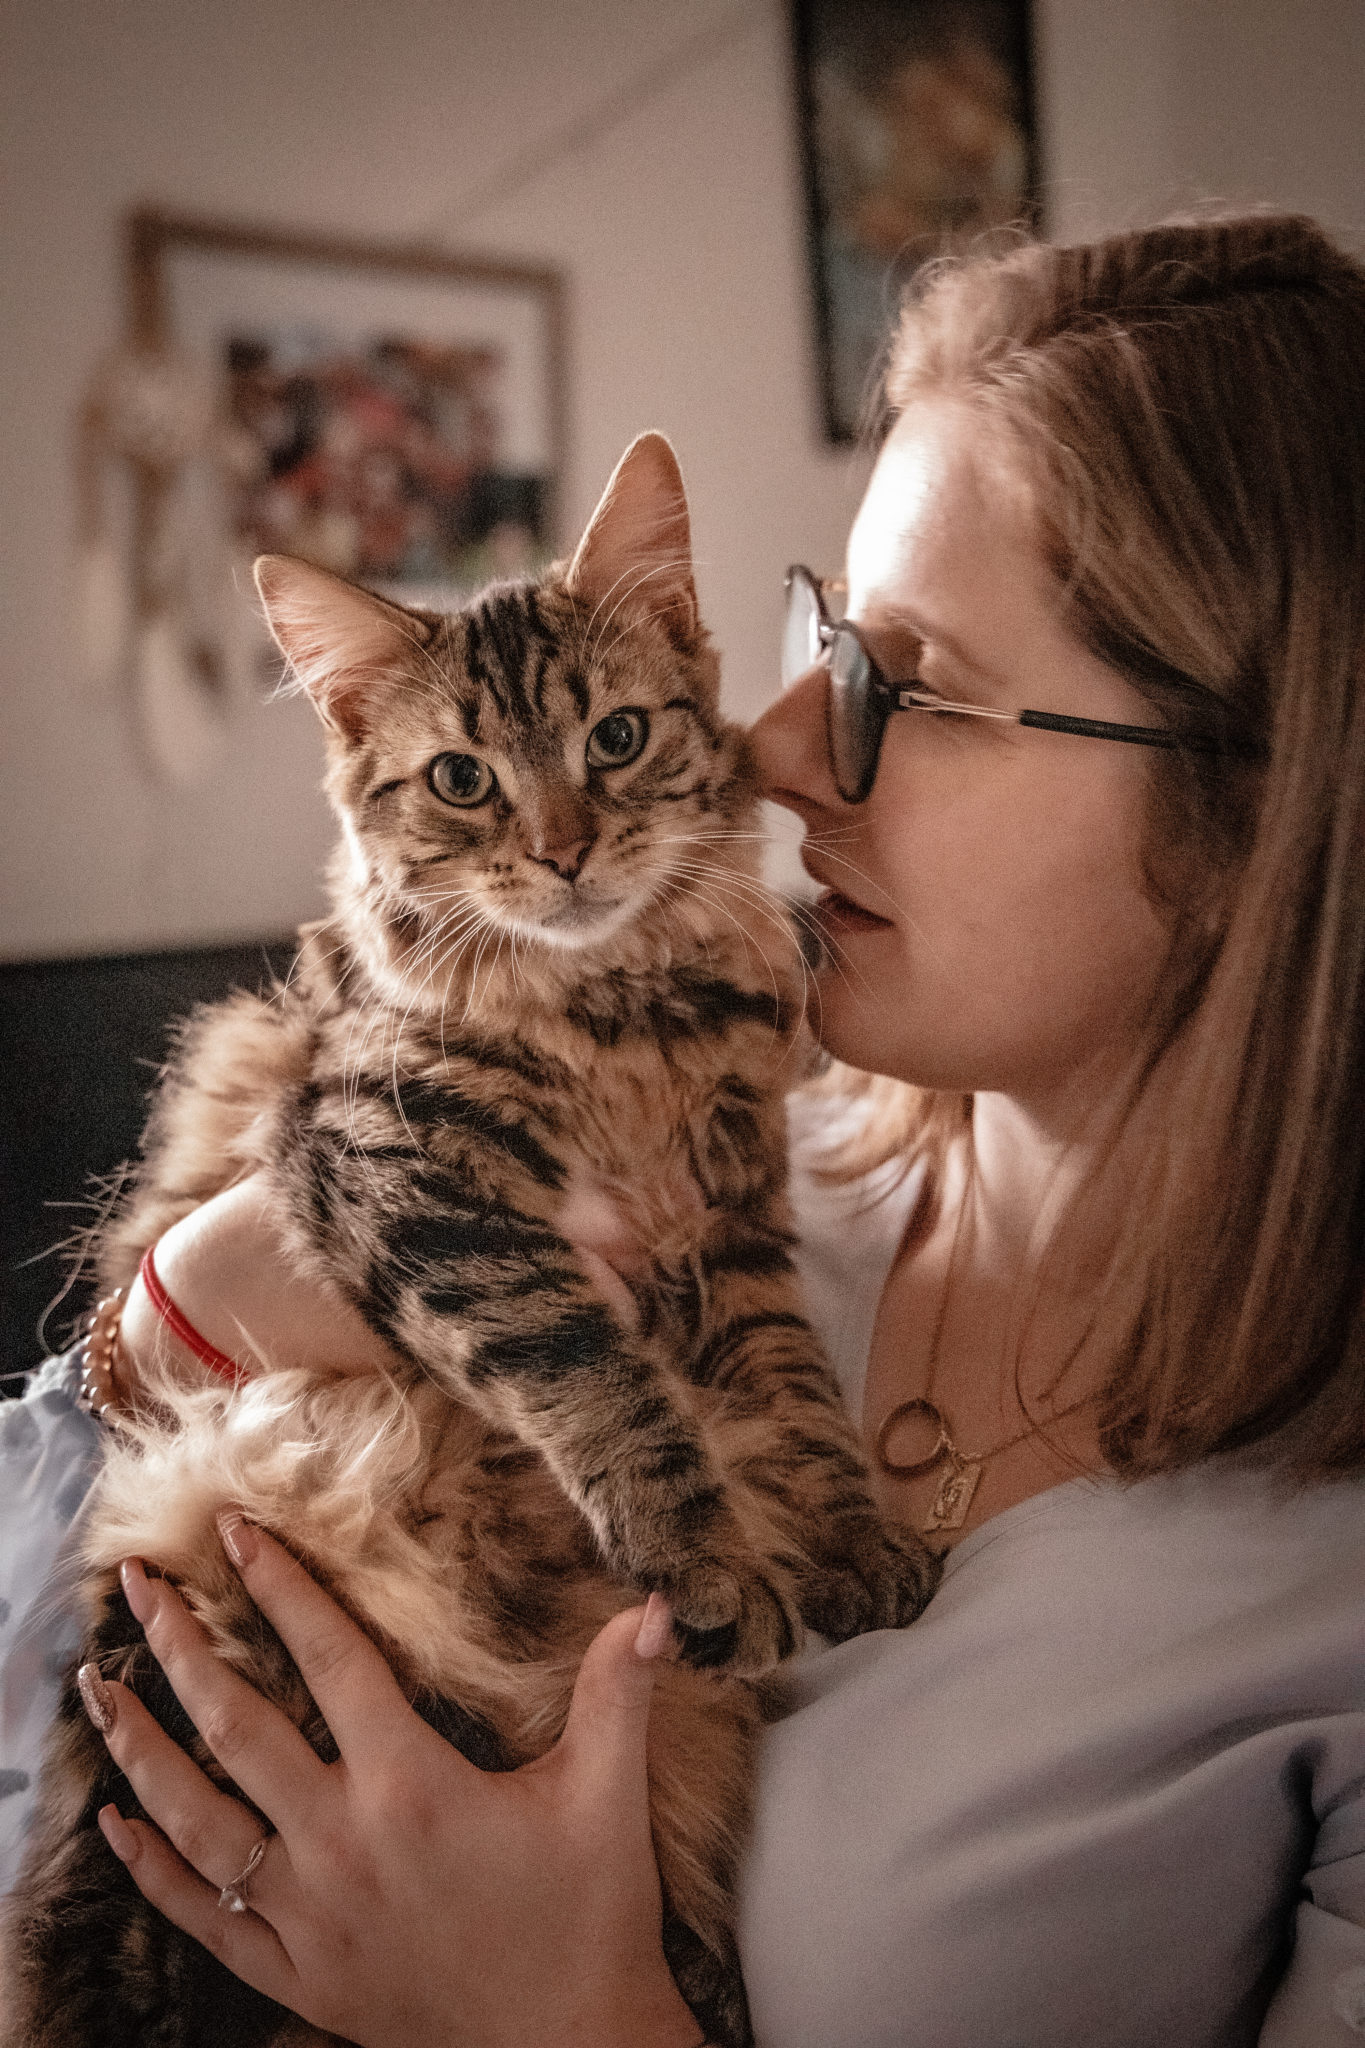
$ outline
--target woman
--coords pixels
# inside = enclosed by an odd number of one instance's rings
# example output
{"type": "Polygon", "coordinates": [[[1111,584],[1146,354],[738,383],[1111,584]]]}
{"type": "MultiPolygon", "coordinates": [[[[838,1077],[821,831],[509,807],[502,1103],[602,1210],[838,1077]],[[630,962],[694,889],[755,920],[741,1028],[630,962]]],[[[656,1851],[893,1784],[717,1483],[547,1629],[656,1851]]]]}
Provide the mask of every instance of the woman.
{"type": "MultiPolygon", "coordinates": [[[[1304,2048],[1365,2033],[1365,1403],[1362,1399],[1365,1014],[1365,277],[1306,222],[1270,217],[1156,229],[1069,251],[1032,246],[942,269],[905,315],[888,376],[893,422],[849,544],[845,629],[830,628],[812,580],[793,577],[787,635],[799,674],[753,735],[769,795],[801,816],[829,959],[819,978],[818,1034],[839,1060],[904,1085],[867,1091],[856,1163],[914,1162],[891,1206],[869,1212],[811,1193],[813,1280],[843,1284],[836,1332],[889,1512],[955,1543],[941,1593],[917,1626],[807,1657],[792,1675],[792,1711],[768,1736],[742,1907],[742,1943],[758,2038],[767,2048],[1018,2043],[1304,2048]],[[858,1304],[855,1262],[892,1215],[893,1256],[858,1304]]],[[[695,2047],[697,2031],[664,1969],[642,1773],[652,1663],[668,1642],[658,1604],[617,1617],[591,1649],[561,1744],[521,1773],[484,1778],[415,1719],[373,1648],[267,1536],[235,1521],[225,1546],[299,1661],[343,1755],[330,1769],[209,1652],[170,1589],[127,1566],[128,1596],[192,1717],[277,1833],[245,1880],[259,1822],[207,1782],[117,1685],[102,1703],[111,1751],[164,1831],[104,1814],[107,1837],[148,1896],[263,1991],[357,2042],[695,2047]],[[234,1881],[251,1911],[218,1910],[234,1881]]],[[[191,1224],[161,1263],[171,1291],[210,1339],[243,1321],[303,1339],[326,1305],[244,1287],[264,1227],[248,1196],[191,1224]]],[[[145,1301],[125,1325],[132,1352],[156,1334],[145,1301]]]]}

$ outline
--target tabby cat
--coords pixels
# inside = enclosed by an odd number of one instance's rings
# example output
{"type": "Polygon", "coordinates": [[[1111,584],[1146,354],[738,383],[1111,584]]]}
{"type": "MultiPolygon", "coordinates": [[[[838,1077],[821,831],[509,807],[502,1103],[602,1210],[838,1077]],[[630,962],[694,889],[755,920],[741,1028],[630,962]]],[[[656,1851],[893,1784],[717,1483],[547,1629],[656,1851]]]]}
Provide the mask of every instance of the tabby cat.
{"type": "MultiPolygon", "coordinates": [[[[232,1503],[288,1541],[379,1642],[418,1708],[486,1769],[509,1768],[543,1751],[561,1729],[582,1650],[608,1616],[656,1587],[673,1603],[680,1655],[661,1676],[651,1728],[652,1805],[675,1975],[711,2038],[735,2048],[749,2037],[730,1920],[758,1715],[755,1682],[814,1628],[833,1638],[909,1620],[928,1596],[934,1559],[880,1527],[853,1431],[804,1315],[791,1262],[783,1114],[800,1020],[797,953],[756,878],[755,788],[744,739],[717,711],[717,663],[697,613],[683,485],[667,441],[645,434],[626,452],[572,561],[444,617],[397,607],[303,563],[265,557],[256,578],[275,638],[328,728],[328,789],[344,830],[332,874],[333,916],[306,932],[296,974],[268,1000],[241,995],[193,1019],[155,1105],[136,1191],[105,1237],[103,1280],[128,1282],[145,1247],[200,1202],[254,1172],[266,1175],[290,1256],[346,1295],[396,1354],[390,1376],[253,1368],[237,1390],[164,1381],[133,1435],[112,1438],[85,1537],[90,1659],[137,1688],[168,1728],[208,1761],[131,1622],[113,1568],[125,1554],[148,1558],[179,1585],[226,1657],[294,1715],[324,1756],[331,1741],[283,1648],[251,1611],[214,1534],[214,1513],[232,1503]]],[[[141,1811],[68,1686],[10,1932],[12,2043],[27,2048],[304,2042],[322,2037],[246,1988],[143,1904],[94,1824],[105,1801],[141,1811]]]]}

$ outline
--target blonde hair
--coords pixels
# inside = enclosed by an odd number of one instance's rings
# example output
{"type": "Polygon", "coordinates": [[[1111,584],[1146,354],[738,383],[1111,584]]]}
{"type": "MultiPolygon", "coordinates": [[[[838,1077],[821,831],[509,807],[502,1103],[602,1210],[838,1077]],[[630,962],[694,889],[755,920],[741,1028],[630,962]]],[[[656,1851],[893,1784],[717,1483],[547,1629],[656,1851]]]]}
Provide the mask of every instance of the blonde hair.
{"type": "MultiPolygon", "coordinates": [[[[1308,219],[1266,214],[1172,223],[1075,248],[1030,244],[933,266],[903,314],[886,377],[892,416],[926,396],[965,401],[1020,461],[1033,493],[1041,538],[1081,639],[1174,721],[1216,731],[1262,755],[1159,754],[1151,760],[1146,875],[1173,928],[1171,971],[1151,1066],[1180,1038],[1162,1139],[1148,1158],[1107,1292],[1121,1334],[1102,1404],[1102,1438],[1110,1463],[1136,1476],[1248,1446],[1302,1478],[1365,1467],[1365,395],[1365,273],[1308,219]]],[[[907,1093],[883,1111],[887,1142],[936,1147],[961,1121],[961,1106],[907,1093]]]]}

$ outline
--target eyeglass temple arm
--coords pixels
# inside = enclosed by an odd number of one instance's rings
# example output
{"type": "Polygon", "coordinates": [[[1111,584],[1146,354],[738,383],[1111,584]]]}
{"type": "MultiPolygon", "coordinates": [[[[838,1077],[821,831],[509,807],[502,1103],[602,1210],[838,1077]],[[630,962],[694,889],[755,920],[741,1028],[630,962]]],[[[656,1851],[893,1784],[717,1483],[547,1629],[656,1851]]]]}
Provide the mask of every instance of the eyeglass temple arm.
{"type": "Polygon", "coordinates": [[[1233,742],[1224,743],[1207,735],[1082,718],[1027,709],[1017,713],[1001,709],[921,697],[917,692],[900,690],[897,700],[904,709],[923,708],[958,715],[1015,723],[1032,728],[1173,750],[1180,749],[1213,753],[1253,754],[1260,750],[1233,742]]]}
{"type": "Polygon", "coordinates": [[[1198,735],[1187,735],[1166,729],[1145,727],[1025,710],[1018,715],[1020,725],[1084,736],[1088,736],[1168,749],[1191,747],[1201,750],[1218,751],[1217,743],[1198,735]]]}
{"type": "Polygon", "coordinates": [[[1222,737],[1181,729],[1142,727],[1025,710],[1018,717],[1022,725],[1085,736],[1090,736],[1172,750],[1189,751],[1261,761],[1265,759],[1266,749],[1255,741],[1222,737]]]}

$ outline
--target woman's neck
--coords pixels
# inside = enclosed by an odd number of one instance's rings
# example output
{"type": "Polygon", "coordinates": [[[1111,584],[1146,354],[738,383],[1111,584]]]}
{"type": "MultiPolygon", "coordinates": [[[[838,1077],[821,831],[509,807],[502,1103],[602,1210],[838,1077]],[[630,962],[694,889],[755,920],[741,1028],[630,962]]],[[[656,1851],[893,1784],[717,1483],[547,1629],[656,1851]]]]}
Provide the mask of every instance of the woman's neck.
{"type": "MultiPolygon", "coordinates": [[[[980,1467],[962,1527],[939,1532],[948,1541],[1009,1506],[1086,1469],[1101,1469],[1097,1408],[1117,1335],[1106,1320],[1104,1281],[1122,1239],[1156,1106],[1126,1083],[1045,1102],[983,1092],[974,1099],[971,1127],[945,1160],[939,1202],[928,1223],[910,1227],[884,1288],[870,1355],[864,1421],[868,1449],[894,1463],[915,1463],[925,1418],[912,1416],[889,1441],[883,1434],[888,1416],[903,1402],[932,1401],[957,1451],[980,1467]]],[[[908,1479],[881,1472],[884,1502],[890,1514],[921,1526],[931,1512],[952,1462],[946,1456],[935,1469],[908,1479]]]]}

